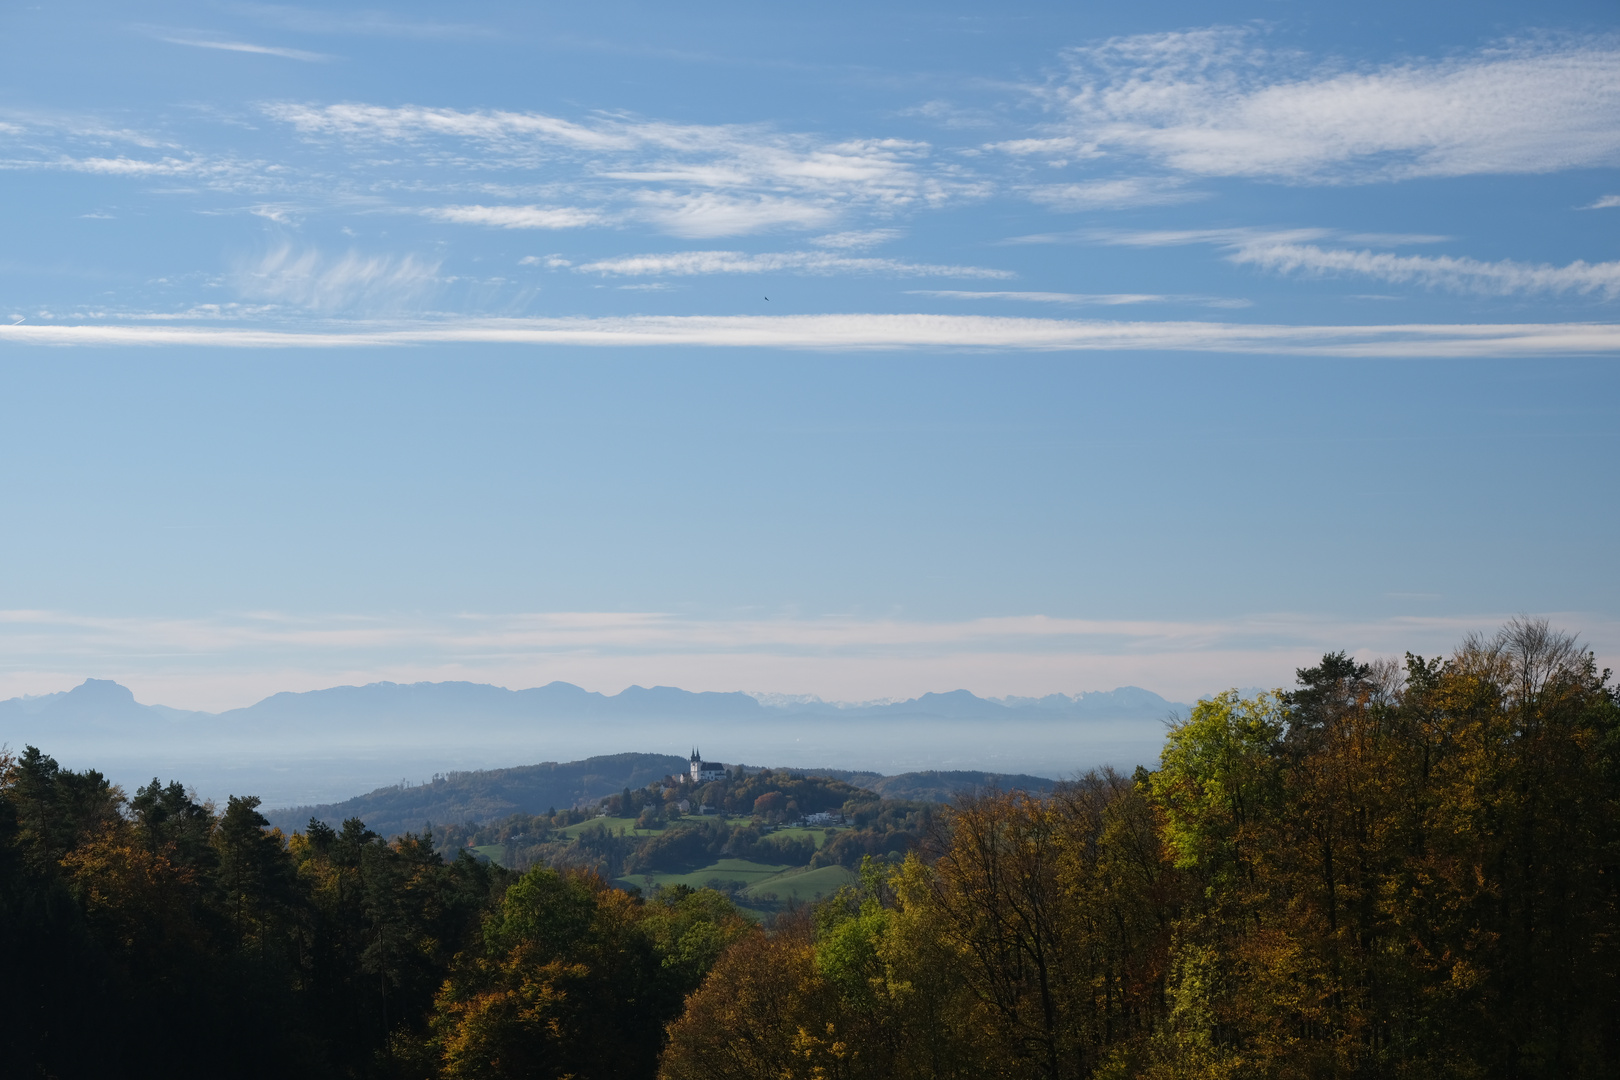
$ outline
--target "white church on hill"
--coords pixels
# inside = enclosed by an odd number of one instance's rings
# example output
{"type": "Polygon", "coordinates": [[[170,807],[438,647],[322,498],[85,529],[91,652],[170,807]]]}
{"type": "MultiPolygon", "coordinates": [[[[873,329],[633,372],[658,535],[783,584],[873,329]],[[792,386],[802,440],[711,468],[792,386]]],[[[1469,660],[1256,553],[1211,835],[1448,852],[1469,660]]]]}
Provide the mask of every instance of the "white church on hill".
{"type": "Polygon", "coordinates": [[[698,750],[694,748],[689,760],[690,782],[694,784],[723,779],[725,774],[724,766],[719,763],[707,762],[703,761],[698,750]]]}

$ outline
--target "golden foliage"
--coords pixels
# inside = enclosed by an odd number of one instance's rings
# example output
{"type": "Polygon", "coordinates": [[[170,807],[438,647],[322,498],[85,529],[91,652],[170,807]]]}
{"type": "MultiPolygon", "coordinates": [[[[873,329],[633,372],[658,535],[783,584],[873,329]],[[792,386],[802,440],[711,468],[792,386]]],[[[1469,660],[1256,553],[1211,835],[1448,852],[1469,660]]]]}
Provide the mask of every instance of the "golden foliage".
{"type": "Polygon", "coordinates": [[[1208,698],[1169,733],[1159,770],[1129,779],[1104,771],[1061,786],[1048,798],[993,791],[957,801],[926,850],[897,867],[868,866],[862,885],[774,937],[754,936],[727,954],[672,1028],[665,1079],[820,1076],[1283,1080],[1376,1077],[1610,1077],[1620,1049],[1620,699],[1589,656],[1541,623],[1517,620],[1492,639],[1472,638],[1449,659],[1361,665],[1339,653],[1302,672],[1298,691],[1208,698]]]}

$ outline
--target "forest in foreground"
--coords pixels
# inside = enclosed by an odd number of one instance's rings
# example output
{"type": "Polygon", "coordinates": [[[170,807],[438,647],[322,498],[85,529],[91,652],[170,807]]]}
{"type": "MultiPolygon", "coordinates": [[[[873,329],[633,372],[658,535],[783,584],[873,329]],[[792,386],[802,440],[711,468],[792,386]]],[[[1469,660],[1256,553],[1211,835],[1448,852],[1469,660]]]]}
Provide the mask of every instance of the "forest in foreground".
{"type": "Polygon", "coordinates": [[[1450,657],[1367,664],[1329,654],[1286,692],[1208,698],[1169,731],[1157,769],[1093,772],[1041,794],[981,790],[919,818],[908,853],[862,860],[857,882],[827,900],[756,922],[713,889],[617,889],[589,869],[538,862],[521,875],[410,833],[386,840],[357,820],[288,834],[270,827],[251,797],[201,805],[174,781],[122,793],[94,772],[69,772],[32,747],[0,759],[0,1031],[9,1075],[55,1077],[655,1078],[672,1080],[1003,1078],[1614,1077],[1620,1062],[1620,698],[1592,656],[1542,622],[1516,619],[1495,636],[1469,638],[1450,657]]]}

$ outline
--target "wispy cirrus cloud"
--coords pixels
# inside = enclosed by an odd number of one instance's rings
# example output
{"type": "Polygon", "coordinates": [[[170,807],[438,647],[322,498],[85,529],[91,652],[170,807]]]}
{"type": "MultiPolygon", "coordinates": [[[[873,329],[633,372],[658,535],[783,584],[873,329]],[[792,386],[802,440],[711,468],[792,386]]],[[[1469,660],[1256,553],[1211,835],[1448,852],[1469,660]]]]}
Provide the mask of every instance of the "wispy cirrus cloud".
{"type": "Polygon", "coordinates": [[[289,224],[294,221],[300,210],[298,206],[289,204],[263,203],[248,207],[248,212],[253,215],[281,225],[289,224]]]}
{"type": "Polygon", "coordinates": [[[1270,243],[1257,242],[1241,246],[1228,257],[1232,262],[1286,274],[1351,275],[1369,277],[1395,284],[1413,284],[1459,292],[1486,295],[1566,294],[1597,295],[1609,300],[1620,296],[1620,261],[1589,263],[1580,260],[1561,266],[1528,263],[1512,260],[1485,261],[1466,257],[1406,255],[1358,250],[1326,249],[1314,244],[1270,243]]]}
{"type": "MultiPolygon", "coordinates": [[[[205,169],[206,165],[200,161],[171,157],[155,160],[135,159],[121,156],[115,158],[99,157],[77,158],[60,158],[50,162],[29,163],[43,167],[64,169],[69,171],[122,176],[178,176],[193,175],[205,169]]],[[[26,163],[9,163],[5,164],[20,166],[26,163]]]]}
{"type": "Polygon", "coordinates": [[[811,238],[810,243],[820,247],[836,250],[860,250],[881,245],[899,239],[903,234],[902,230],[891,228],[877,228],[879,229],[852,230],[811,238]]]}
{"type": "Polygon", "coordinates": [[[1620,45],[1612,38],[1569,38],[1507,43],[1469,55],[1349,69],[1290,51],[1268,50],[1259,34],[1247,28],[1219,28],[1123,37],[1066,52],[1067,76],[1039,92],[1059,117],[1046,141],[993,144],[1011,153],[1059,153],[1086,158],[1126,155],[1154,161],[1176,173],[1198,176],[1244,176],[1307,183],[1352,183],[1495,173],[1539,173],[1620,163],[1620,45]]]}
{"type": "Polygon", "coordinates": [[[802,251],[756,254],[734,251],[690,251],[626,256],[585,263],[576,268],[578,272],[617,276],[688,276],[692,275],[786,273],[817,274],[851,273],[968,278],[1013,278],[1016,274],[1005,270],[980,267],[914,263],[896,259],[851,256],[822,251],[802,251]]]}
{"type": "Polygon", "coordinates": [[[282,245],[238,267],[234,277],[239,292],[250,300],[289,305],[321,313],[355,310],[388,311],[415,305],[439,286],[438,263],[409,254],[402,256],[387,254],[365,254],[352,250],[332,256],[313,248],[296,249],[290,245],[282,245]]]}
{"type": "Polygon", "coordinates": [[[1033,185],[1024,191],[1031,200],[1058,210],[1071,211],[1165,205],[1194,201],[1207,197],[1207,193],[1187,188],[1180,178],[1129,177],[1060,184],[1033,185]]]}
{"type": "Polygon", "coordinates": [[[656,224],[666,233],[685,238],[699,239],[750,234],[779,228],[812,229],[824,227],[838,219],[840,211],[836,205],[804,199],[766,195],[741,197],[709,192],[687,193],[652,191],[635,193],[634,197],[639,206],[637,216],[656,224]]]}
{"type": "Polygon", "coordinates": [[[235,40],[193,35],[166,33],[153,33],[153,37],[170,44],[214,50],[264,55],[307,62],[325,62],[336,58],[326,54],[286,47],[265,45],[235,40]]]}
{"type": "Polygon", "coordinates": [[[1361,249],[1329,248],[1314,240],[1337,239],[1353,242],[1428,244],[1444,241],[1446,237],[1429,235],[1341,233],[1325,229],[1213,229],[1197,230],[1094,231],[1088,235],[1104,243],[1142,247],[1212,244],[1228,249],[1227,260],[1281,274],[1348,275],[1480,295],[1578,294],[1613,299],[1620,295],[1620,260],[1591,263],[1579,260],[1560,266],[1509,260],[1483,260],[1462,256],[1407,255],[1361,249]]]}
{"type": "Polygon", "coordinates": [[[425,216],[441,221],[462,224],[476,224],[509,229],[558,229],[577,228],[602,222],[605,218],[598,211],[575,207],[557,207],[498,205],[453,205],[422,210],[425,216]]]}
{"type": "Polygon", "coordinates": [[[128,144],[148,149],[175,149],[178,145],[171,139],[146,131],[110,122],[104,117],[77,111],[9,108],[0,111],[7,119],[0,122],[0,135],[16,137],[40,137],[58,141],[67,140],[83,144],[128,144]]]}
{"type": "MultiPolygon", "coordinates": [[[[143,158],[120,154],[116,156],[51,154],[23,157],[0,157],[0,171],[25,172],[69,172],[135,181],[176,181],[174,186],[184,190],[205,189],[249,196],[285,192],[288,187],[285,171],[272,163],[237,158],[196,155],[143,158]]],[[[213,215],[212,209],[198,212],[213,215]]]]}
{"type": "Polygon", "coordinates": [[[270,160],[191,151],[172,140],[149,133],[117,128],[77,116],[30,116],[25,123],[17,123],[0,146],[0,171],[80,173],[136,181],[171,179],[187,182],[185,187],[242,192],[261,192],[286,188],[290,171],[270,160]]]}
{"type": "MultiPolygon", "coordinates": [[[[395,320],[332,322],[319,329],[288,331],[265,326],[197,326],[100,323],[56,324],[32,321],[0,327],[0,345],[188,346],[239,348],[334,348],[456,343],[633,347],[680,346],[844,350],[897,350],[1164,351],[1346,357],[1527,357],[1620,355],[1620,323],[1293,325],[1184,321],[1123,321],[947,315],[828,314],[796,316],[645,316],[614,318],[395,320]]],[[[273,296],[315,303],[317,271],[284,275],[290,283],[273,296]]]]}
{"type": "Polygon", "coordinates": [[[1599,209],[1620,208],[1620,195],[1607,195],[1601,197],[1584,209],[1599,209]]]}
{"type": "Polygon", "coordinates": [[[0,128],[0,170],[80,173],[139,181],[167,178],[186,180],[216,190],[261,190],[284,185],[289,173],[273,161],[224,153],[210,153],[191,149],[165,131],[136,129],[98,116],[66,111],[12,110],[0,128]]]}
{"type": "Polygon", "coordinates": [[[609,130],[599,130],[543,114],[496,110],[463,110],[413,106],[391,107],[352,102],[322,106],[294,103],[269,103],[262,107],[265,114],[305,135],[349,137],[359,139],[402,142],[441,136],[470,139],[493,144],[511,145],[534,141],[596,149],[626,149],[636,144],[634,140],[609,130]]]}
{"type": "Polygon", "coordinates": [[[675,236],[702,237],[738,235],[781,229],[823,229],[852,213],[884,213],[984,196],[991,188],[954,165],[937,164],[925,142],[883,138],[831,141],[760,125],[695,125],[601,114],[583,122],[538,113],[345,103],[327,105],[271,103],[263,111],[309,140],[335,140],[358,148],[383,144],[412,149],[423,165],[541,172],[616,220],[641,220],[675,236]]]}

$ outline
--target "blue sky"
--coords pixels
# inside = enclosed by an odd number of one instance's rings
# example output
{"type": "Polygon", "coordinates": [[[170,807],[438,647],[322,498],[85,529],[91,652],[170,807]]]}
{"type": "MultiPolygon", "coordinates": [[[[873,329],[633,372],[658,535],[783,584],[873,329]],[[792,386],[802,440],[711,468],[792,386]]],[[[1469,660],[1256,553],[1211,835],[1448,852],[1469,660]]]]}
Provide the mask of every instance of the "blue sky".
{"type": "Polygon", "coordinates": [[[523,687],[559,678],[609,692],[634,682],[870,699],[965,687],[987,695],[1069,692],[1135,683],[1181,699],[1229,685],[1274,685],[1323,649],[1438,652],[1516,612],[1546,614],[1620,661],[1620,595],[1614,572],[1620,421],[1620,21],[1612,5],[1266,3],[707,5],[696,15],[664,5],[21,4],[0,15],[0,506],[0,695],[61,690],[87,676],[120,678],[148,702],[221,709],[276,691],[381,679],[470,678],[523,687]]]}

